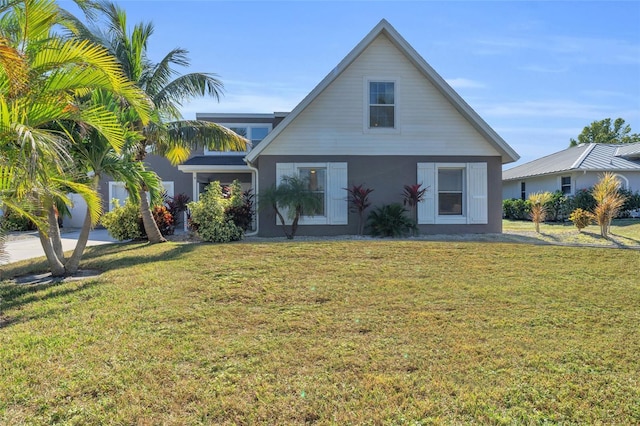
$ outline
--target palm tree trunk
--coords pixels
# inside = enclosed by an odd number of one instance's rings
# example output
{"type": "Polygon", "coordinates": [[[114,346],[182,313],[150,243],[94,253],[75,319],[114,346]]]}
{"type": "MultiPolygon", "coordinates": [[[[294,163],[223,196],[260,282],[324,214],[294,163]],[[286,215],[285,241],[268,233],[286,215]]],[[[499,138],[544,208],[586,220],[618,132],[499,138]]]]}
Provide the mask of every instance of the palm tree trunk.
{"type": "Polygon", "coordinates": [[[52,276],[57,277],[65,275],[65,269],[64,265],[60,259],[56,254],[51,241],[42,231],[38,231],[39,238],[49,264],[52,276]]]}
{"type": "Polygon", "coordinates": [[[158,243],[166,242],[167,241],[162,235],[152,215],[146,193],[143,187],[139,190],[140,198],[140,208],[144,227],[149,243],[153,244],[158,243]]]}
{"type": "Polygon", "coordinates": [[[72,255],[65,263],[65,269],[68,274],[75,274],[78,270],[80,261],[87,243],[92,226],[91,225],[91,221],[90,210],[91,209],[87,208],[85,218],[74,250],[72,255]]]}
{"type": "Polygon", "coordinates": [[[63,251],[58,220],[55,209],[52,205],[48,211],[48,225],[49,230],[48,234],[48,238],[53,249],[56,255],[61,262],[64,262],[64,253],[63,251]]]}

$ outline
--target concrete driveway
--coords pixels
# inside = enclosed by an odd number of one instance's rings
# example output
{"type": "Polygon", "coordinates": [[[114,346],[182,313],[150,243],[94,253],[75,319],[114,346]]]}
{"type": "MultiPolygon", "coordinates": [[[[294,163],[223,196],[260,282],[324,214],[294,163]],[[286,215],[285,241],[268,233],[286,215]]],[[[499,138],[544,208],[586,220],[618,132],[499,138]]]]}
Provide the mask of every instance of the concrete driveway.
{"type": "MultiPolygon", "coordinates": [[[[0,261],[0,265],[44,256],[45,255],[40,243],[37,232],[26,232],[22,233],[9,234],[4,246],[5,256],[0,261]]],[[[106,229],[96,229],[91,231],[87,246],[92,246],[117,242],[117,241],[110,237],[106,229]]],[[[62,239],[63,248],[65,251],[74,249],[80,230],[63,230],[62,239]]]]}

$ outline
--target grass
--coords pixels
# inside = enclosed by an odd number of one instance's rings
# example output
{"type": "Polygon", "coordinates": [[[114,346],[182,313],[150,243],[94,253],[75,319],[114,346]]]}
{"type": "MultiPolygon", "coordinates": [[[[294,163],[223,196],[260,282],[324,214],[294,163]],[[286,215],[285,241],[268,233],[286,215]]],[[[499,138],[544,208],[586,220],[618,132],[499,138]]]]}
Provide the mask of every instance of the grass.
{"type": "MultiPolygon", "coordinates": [[[[640,424],[640,286],[637,270],[639,251],[497,243],[361,240],[276,243],[123,245],[89,248],[83,267],[106,271],[99,278],[38,287],[0,283],[0,424],[169,424],[378,424],[401,425],[436,424],[640,424]]],[[[37,263],[10,265],[4,273],[12,275],[44,267],[37,263]]]]}
{"type": "Polygon", "coordinates": [[[517,234],[536,239],[543,242],[567,244],[574,244],[621,247],[632,247],[636,248],[640,247],[640,220],[636,219],[618,219],[613,221],[608,239],[601,237],[598,225],[592,225],[584,229],[580,232],[571,222],[561,223],[557,223],[549,222],[540,224],[540,234],[535,233],[535,228],[533,223],[528,221],[517,221],[503,220],[503,232],[510,234],[517,234]]]}

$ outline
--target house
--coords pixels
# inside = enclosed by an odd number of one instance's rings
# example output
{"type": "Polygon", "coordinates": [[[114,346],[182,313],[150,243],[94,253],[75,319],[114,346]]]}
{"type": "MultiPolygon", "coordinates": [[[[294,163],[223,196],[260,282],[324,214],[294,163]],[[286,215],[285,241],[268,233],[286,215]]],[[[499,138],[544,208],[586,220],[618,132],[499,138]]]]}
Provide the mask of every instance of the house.
{"type": "Polygon", "coordinates": [[[512,168],[503,172],[503,199],[519,198],[526,199],[531,193],[560,191],[567,195],[574,195],[578,190],[591,188],[600,178],[604,172],[614,172],[619,179],[622,188],[634,191],[640,190],[640,143],[626,144],[598,144],[592,143],[578,145],[512,168]]]}
{"type": "MultiPolygon", "coordinates": [[[[223,184],[236,178],[259,195],[261,189],[276,185],[284,175],[299,175],[309,178],[309,185],[325,202],[319,215],[301,217],[298,235],[330,235],[355,234],[358,230],[357,214],[349,212],[346,187],[362,184],[374,190],[370,197],[373,206],[402,202],[403,185],[420,183],[429,190],[417,209],[417,219],[421,233],[472,233],[501,232],[501,191],[502,165],[519,159],[517,154],[435,71],[386,20],[382,20],[290,113],[258,114],[198,114],[197,118],[223,124],[243,134],[253,142],[253,148],[247,153],[197,151],[186,162],[172,169],[166,160],[152,157],[148,161],[174,193],[185,192],[195,200],[208,182],[220,180],[223,184]]],[[[256,232],[262,236],[281,236],[282,232],[272,211],[265,209],[258,214],[256,232]]],[[[119,191],[117,183],[111,182],[110,198],[119,191]]]]}

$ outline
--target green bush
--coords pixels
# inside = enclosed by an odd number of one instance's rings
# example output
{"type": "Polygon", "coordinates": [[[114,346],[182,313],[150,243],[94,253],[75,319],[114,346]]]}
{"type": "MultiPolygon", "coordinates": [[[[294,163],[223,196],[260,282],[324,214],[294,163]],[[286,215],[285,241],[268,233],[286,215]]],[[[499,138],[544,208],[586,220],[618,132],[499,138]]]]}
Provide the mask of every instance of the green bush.
{"type": "Polygon", "coordinates": [[[575,196],[571,197],[570,202],[570,207],[572,211],[579,208],[586,211],[593,212],[596,206],[596,202],[592,194],[592,187],[587,189],[581,189],[576,192],[575,196]]]}
{"type": "Polygon", "coordinates": [[[505,219],[516,220],[528,220],[530,211],[530,202],[527,200],[515,199],[511,199],[503,200],[503,216],[505,219]]]}
{"type": "Polygon", "coordinates": [[[190,212],[190,227],[199,237],[205,241],[222,243],[240,240],[244,235],[243,229],[235,224],[232,220],[228,219],[225,210],[238,202],[237,199],[242,197],[241,190],[239,196],[233,193],[238,191],[239,183],[236,187],[235,192],[233,185],[227,197],[223,194],[223,190],[219,182],[216,181],[209,184],[204,193],[200,195],[200,201],[188,203],[188,207],[190,212]]]}
{"type": "Polygon", "coordinates": [[[34,223],[28,219],[15,213],[11,210],[7,209],[4,213],[0,219],[0,228],[8,232],[13,231],[31,231],[37,229],[34,223]]]}
{"type": "Polygon", "coordinates": [[[417,230],[415,222],[406,216],[407,211],[401,204],[391,204],[378,207],[369,214],[367,224],[373,236],[392,237],[400,237],[405,236],[417,230]]]}
{"type": "Polygon", "coordinates": [[[101,219],[101,223],[112,237],[119,241],[133,239],[139,239],[145,236],[143,229],[140,225],[142,220],[139,205],[128,200],[125,202],[124,206],[120,206],[117,200],[113,200],[115,204],[114,209],[110,212],[104,214],[101,219]]]}
{"type": "Polygon", "coordinates": [[[547,220],[555,222],[563,221],[568,218],[569,215],[572,211],[572,200],[568,197],[564,195],[561,191],[556,191],[551,194],[551,198],[545,205],[547,212],[547,220]]]}
{"type": "Polygon", "coordinates": [[[623,206],[621,210],[621,214],[628,215],[628,211],[633,210],[640,209],[640,192],[635,191],[635,193],[630,190],[626,189],[619,189],[619,193],[626,198],[623,206]]]}

